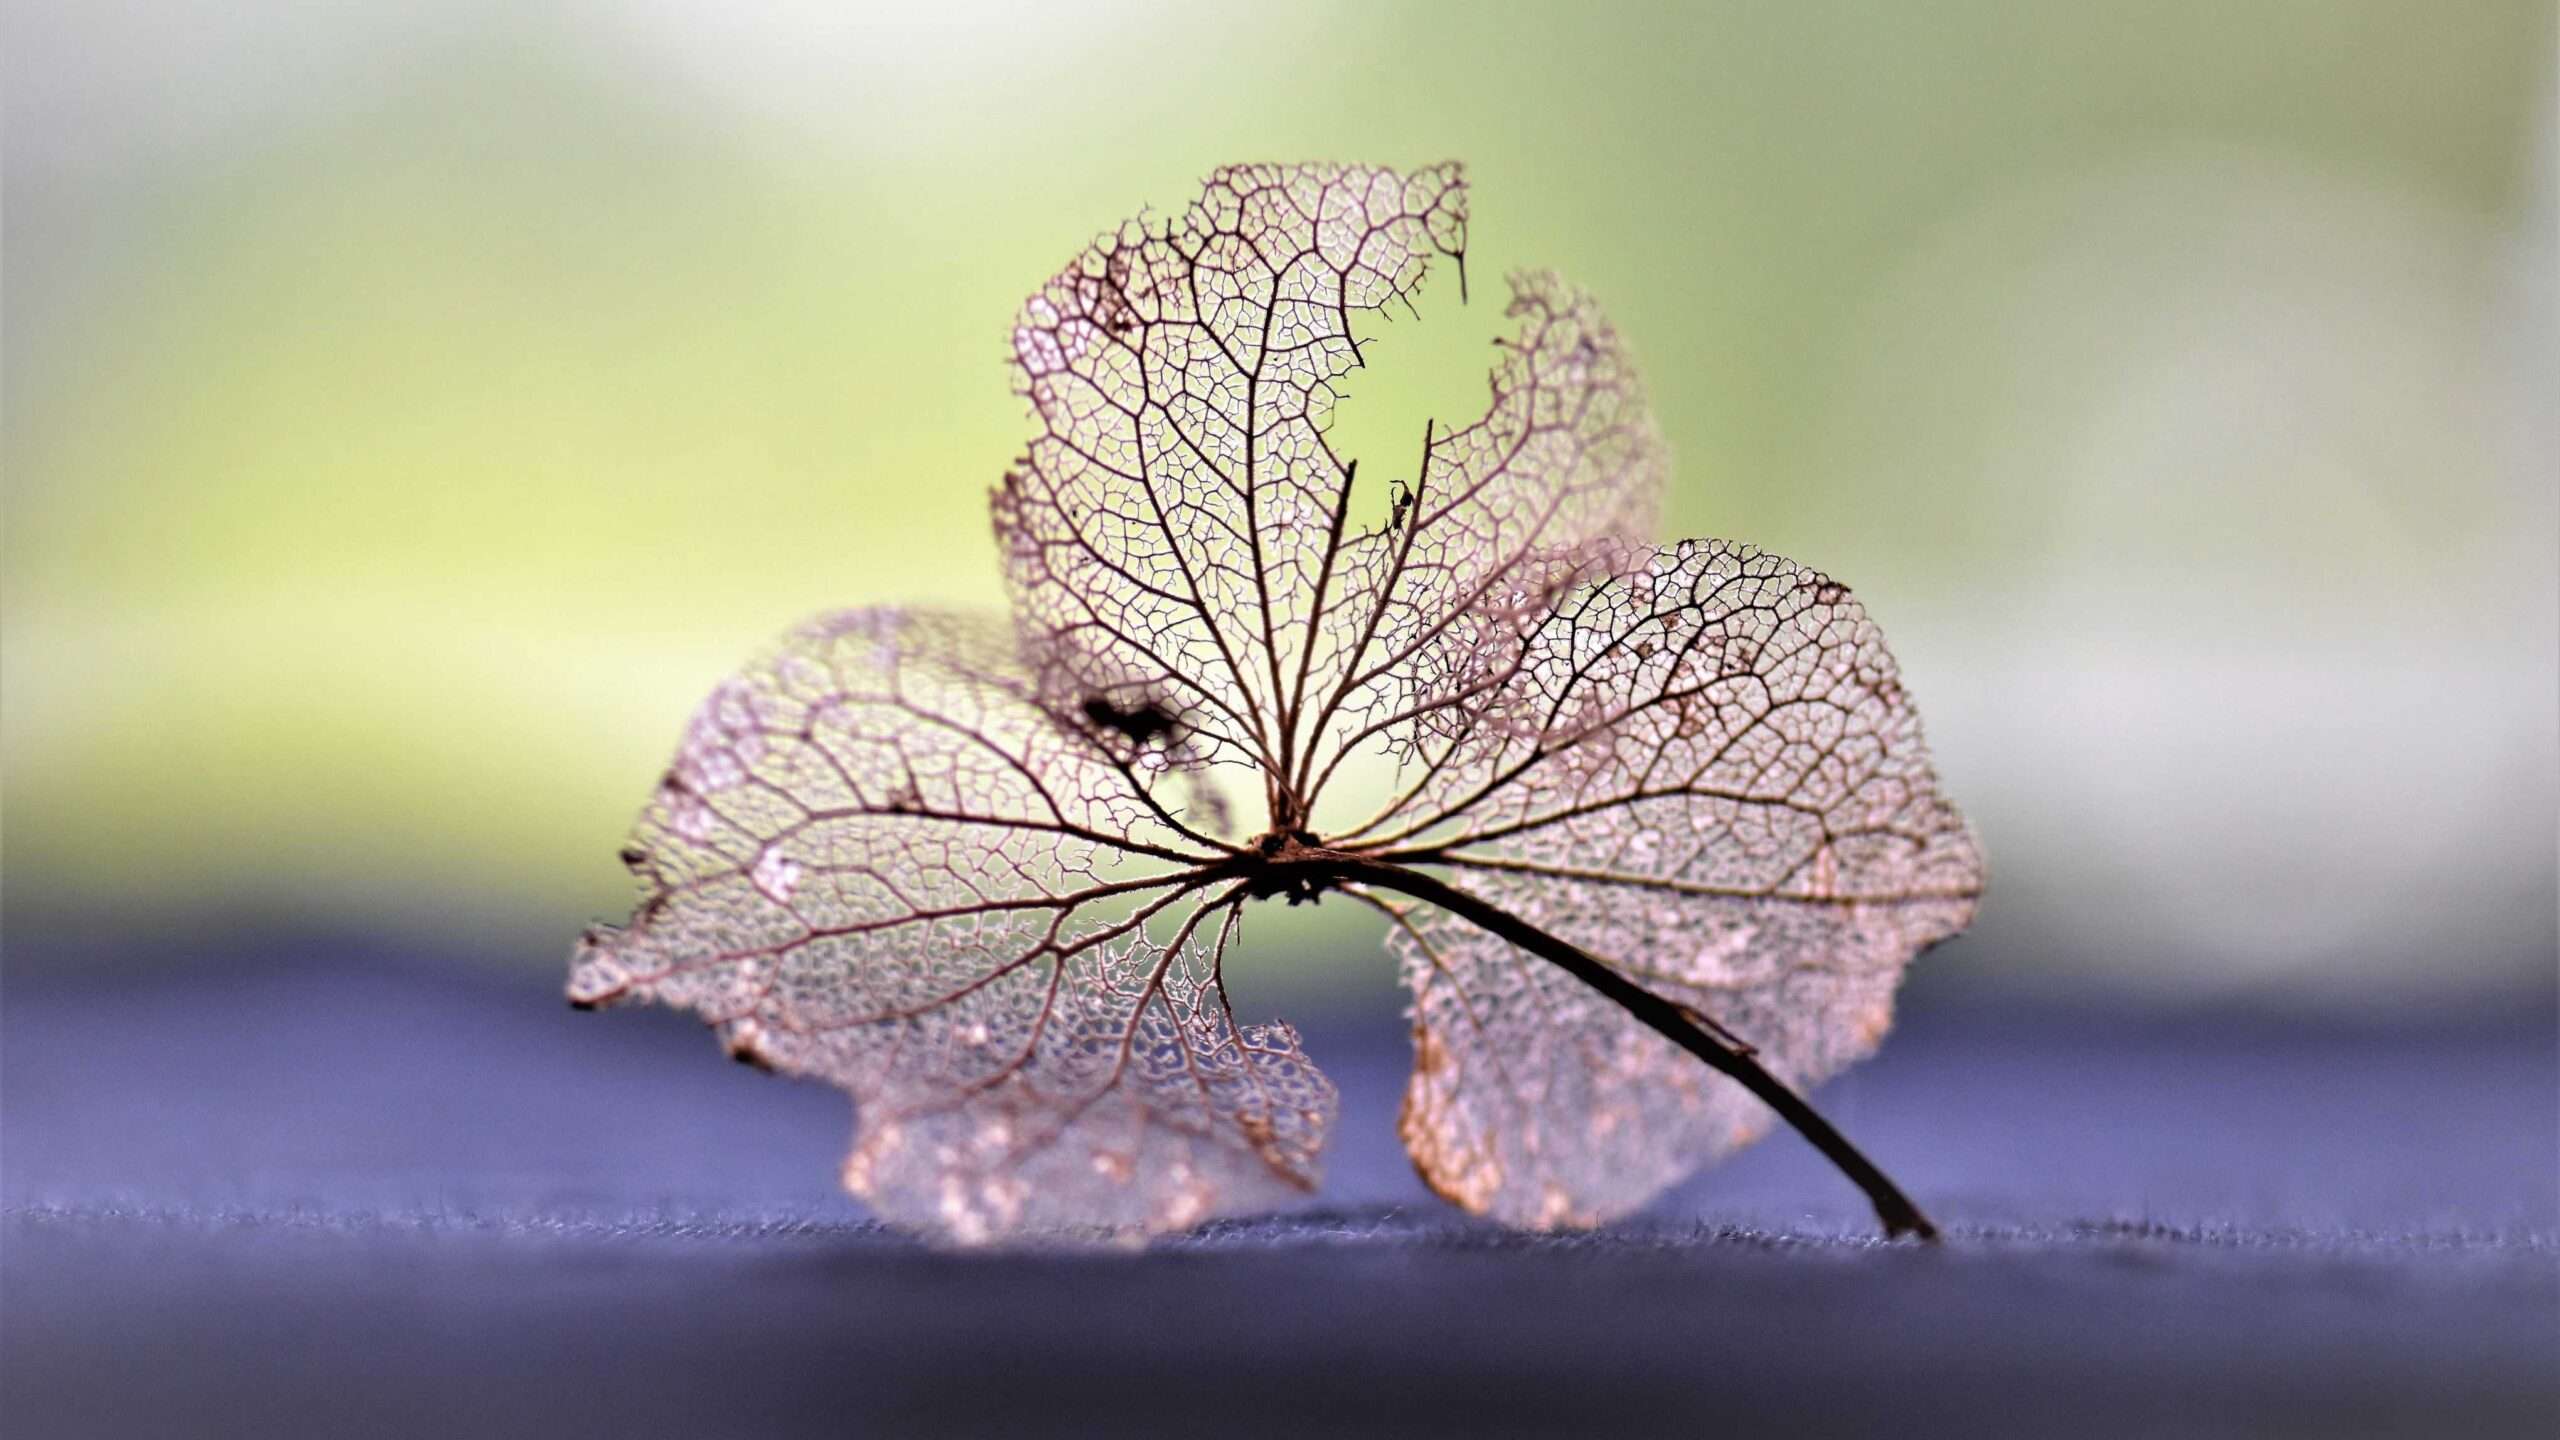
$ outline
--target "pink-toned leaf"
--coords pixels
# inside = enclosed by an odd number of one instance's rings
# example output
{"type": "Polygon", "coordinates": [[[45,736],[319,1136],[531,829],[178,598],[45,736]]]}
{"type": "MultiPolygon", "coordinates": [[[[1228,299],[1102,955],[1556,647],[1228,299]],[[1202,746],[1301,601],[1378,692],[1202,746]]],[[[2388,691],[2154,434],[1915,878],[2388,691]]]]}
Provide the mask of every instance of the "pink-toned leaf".
{"type": "MultiPolygon", "coordinates": [[[[1892,992],[1912,955],[1966,925],[1980,884],[1980,860],[1962,820],[1936,790],[1916,717],[1876,628],[1841,585],[1783,558],[1713,542],[1687,542],[1631,558],[1557,600],[1500,686],[1476,700],[1476,724],[1418,746],[1426,760],[1385,853],[1447,865],[1475,893],[1576,944],[1751,1046],[1765,1069],[1803,1089],[1871,1052],[1890,1022],[1892,992]]],[[[1516,1224],[1546,1227],[1614,1219],[1766,1126],[1765,1107],[1565,975],[1434,909],[1403,906],[1391,940],[1414,993],[1418,1060],[1402,1130],[1426,1178],[1452,1200],[1516,1224]]]]}
{"type": "Polygon", "coordinates": [[[842,1085],[858,1102],[849,1185],[889,1217],[965,1243],[1033,1234],[1140,1235],[1263,1204],[1312,1182],[1334,1097],[1285,1027],[1238,1027],[1226,1006],[1224,965],[1244,903],[1347,892],[1385,911],[1413,997],[1417,1058],[1402,1134],[1426,1180],[1458,1204],[1525,1226],[1583,1225],[1623,1214],[1758,1129],[1772,1104],[1870,1193],[1888,1230],[1930,1233],[1925,1216],[1788,1088],[1810,1085],[1874,1047],[1905,964],[1967,923],[1982,876],[1971,838],[1932,775],[1915,716],[1875,627],[1839,585],[1790,561],[1717,542],[1650,544],[1667,459],[1626,345],[1589,296],[1544,271],[1517,276],[1484,415],[1427,427],[1407,463],[1372,461],[1384,523],[1352,524],[1355,465],[1326,439],[1336,388],[1359,362],[1355,313],[1413,299],[1434,256],[1462,257],[1466,191],[1453,164],[1409,173],[1345,166],[1229,167],[1176,219],[1137,219],[1098,240],[1025,304],[1010,341],[1035,434],[994,495],[995,534],[1015,605],[1010,628],[890,612],[846,612],[798,631],[707,700],[625,857],[645,883],[629,927],[593,932],[577,953],[573,999],[649,998],[700,1012],[743,1059],[842,1085]],[[1397,762],[1396,789],[1365,821],[1317,811],[1347,758],[1366,751],[1397,762]]]}
{"type": "Polygon", "coordinates": [[[1128,1233],[1179,1227],[1313,1186],[1334,1095],[1285,1027],[1236,1027],[1216,974],[1233,929],[1233,895],[1192,873],[1201,852],[1147,790],[1123,737],[1040,707],[1001,628],[941,617],[865,611],[831,615],[798,630],[706,701],[626,852],[646,895],[629,928],[592,933],[573,965],[571,996],[583,1002],[650,999],[699,1012],[742,1060],[840,1085],[857,1098],[859,1131],[846,1183],[887,1217],[967,1243],[1029,1230],[1128,1233]]]}
{"type": "Polygon", "coordinates": [[[1026,303],[1012,336],[1017,384],[1031,403],[1036,434],[995,497],[995,525],[1024,633],[1052,691],[1124,702],[1132,692],[1167,695],[1206,753],[1287,775],[1296,769],[1301,701],[1318,629],[1338,623],[1325,601],[1338,586],[1347,466],[1324,437],[1338,382],[1359,362],[1352,317],[1413,296],[1432,256],[1463,253],[1464,189],[1455,165],[1406,174],[1358,167],[1242,166],[1219,170],[1180,218],[1135,220],[1102,238],[1026,303]]]}

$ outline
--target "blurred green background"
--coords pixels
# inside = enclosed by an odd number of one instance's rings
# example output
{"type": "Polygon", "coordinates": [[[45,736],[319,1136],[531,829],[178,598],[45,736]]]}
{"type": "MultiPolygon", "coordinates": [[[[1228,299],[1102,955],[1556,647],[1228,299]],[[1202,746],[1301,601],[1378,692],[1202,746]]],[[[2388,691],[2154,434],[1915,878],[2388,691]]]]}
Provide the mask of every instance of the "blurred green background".
{"type": "MultiPolygon", "coordinates": [[[[1600,292],[1635,343],[1680,462],[1670,528],[1757,541],[1849,580],[1887,627],[1994,868],[1979,932],[1924,967],[1987,985],[2176,1001],[2465,1005],[2550,993],[2555,961],[2560,508],[2555,508],[2554,8],[2547,3],[1413,5],[384,3],[17,3],[5,20],[5,521],[0,746],[10,936],[306,925],[416,935],[548,969],[581,923],[627,904],[615,848],[696,698],[743,654],[807,611],[874,600],[998,603],[984,495],[1025,434],[1002,343],[1015,304],[1092,234],[1233,158],[1464,159],[1475,183],[1470,307],[1444,276],[1383,338],[1338,425],[1346,452],[1401,467],[1424,418],[1475,414],[1504,269],[1551,263],[1600,292]]],[[[1383,965],[1345,914],[1262,948],[1277,988],[1383,965]]]]}

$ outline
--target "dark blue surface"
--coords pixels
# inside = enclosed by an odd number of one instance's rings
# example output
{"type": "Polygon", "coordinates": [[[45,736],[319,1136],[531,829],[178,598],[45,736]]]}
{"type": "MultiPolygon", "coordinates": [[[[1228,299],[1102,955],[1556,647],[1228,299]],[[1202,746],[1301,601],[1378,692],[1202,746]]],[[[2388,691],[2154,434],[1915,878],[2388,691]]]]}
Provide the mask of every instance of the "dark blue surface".
{"type": "Polygon", "coordinates": [[[1821,1097],[1830,1112],[1950,1229],[1940,1250],[1877,1246],[1855,1192],[1784,1134],[1696,1180],[1640,1223],[1568,1241],[1514,1236],[1456,1218],[1415,1183],[1391,1135],[1404,1041],[1388,1022],[1308,1023],[1309,1046],[1343,1085],[1345,1111],[1327,1190],[1299,1214],[1226,1225],[1134,1255],[939,1255],[870,1226],[832,1182],[850,1127],[840,1096],[731,1067],[688,1021],[653,1012],[572,1015],[541,987],[346,954],[281,968],[207,964],[102,983],[14,970],[0,1028],[0,1416],[14,1435],[226,1434],[1635,1433],[2549,1434],[2560,1417],[2560,1076],[2552,1017],[2537,1009],[2497,1024],[2411,1028],[1912,1013],[1879,1059],[1821,1097]]]}

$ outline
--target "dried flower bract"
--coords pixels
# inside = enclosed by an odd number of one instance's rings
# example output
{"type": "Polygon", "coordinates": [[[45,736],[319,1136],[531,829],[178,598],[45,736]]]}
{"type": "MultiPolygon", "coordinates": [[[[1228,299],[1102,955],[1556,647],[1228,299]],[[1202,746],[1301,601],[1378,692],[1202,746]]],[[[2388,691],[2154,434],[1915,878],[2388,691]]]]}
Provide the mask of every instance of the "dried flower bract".
{"type": "Polygon", "coordinates": [[[1521,1227],[1586,1226],[1626,1214],[1699,1165],[1761,1133],[1772,1106],[1866,1188],[1889,1232],[1929,1231],[1920,1212],[1797,1096],[1877,1045],[1904,965],[1968,923],[1982,874],[1966,825],[1936,787],[1915,714],[1876,627],[1841,585],[1795,562],[1720,541],[1653,542],[1666,456],[1626,347],[1588,295],[1545,272],[1516,276],[1488,409],[1468,425],[1431,425],[1393,479],[1361,474],[1326,438],[1337,386],[1360,362],[1354,313],[1412,299],[1435,260],[1462,261],[1466,190],[1454,164],[1408,173],[1327,165],[1222,169],[1178,218],[1134,221],[1098,240],[1024,305],[1010,339],[1035,432],[992,501],[1011,623],[884,608],[829,614],[792,632],[704,702],[624,854],[644,893],[631,921],[579,944],[568,992],[581,1005],[640,998],[697,1011],[740,1060],[841,1085],[858,1103],[846,1184],[884,1216],[953,1241],[1166,1232],[1314,1187],[1336,1095],[1287,1026],[1237,1023],[1223,973],[1250,902],[1344,897],[1377,909],[1412,993],[1416,1062],[1400,1129],[1422,1177],[1451,1202],[1521,1227]],[[1396,781],[1384,803],[1337,820],[1343,762],[1364,751],[1392,756],[1396,781]],[[1371,520],[1354,521],[1354,483],[1387,486],[1371,520]]]}

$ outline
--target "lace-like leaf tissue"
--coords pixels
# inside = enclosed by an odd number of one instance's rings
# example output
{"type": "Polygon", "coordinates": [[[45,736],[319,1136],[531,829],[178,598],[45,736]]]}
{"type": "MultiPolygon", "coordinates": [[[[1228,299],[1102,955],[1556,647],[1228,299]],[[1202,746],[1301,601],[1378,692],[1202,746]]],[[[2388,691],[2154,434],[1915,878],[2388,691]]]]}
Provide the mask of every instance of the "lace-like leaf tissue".
{"type": "Polygon", "coordinates": [[[1408,173],[1327,165],[1222,169],[1178,218],[1133,221],[1097,241],[1024,304],[1010,342],[1034,435],[992,499],[1012,623],[887,608],[836,613],[800,626],[705,700],[624,853],[643,894],[626,926],[590,930],[572,957],[573,1003],[649,999],[695,1011],[739,1060],[840,1085],[857,1103],[846,1185],[884,1217],[952,1242],[1149,1235],[1279,1203],[1314,1186],[1336,1098],[1288,1026],[1237,1021],[1225,976],[1247,904],[1340,895],[1379,911],[1411,992],[1416,1062],[1400,1130],[1422,1178],[1451,1202],[1521,1227],[1589,1226],[1626,1214],[1782,1116],[1864,1187],[1889,1233],[1932,1233],[1925,1216],[1799,1097],[1879,1043],[1903,967],[1969,922],[1982,868],[1964,821],[1937,789],[1915,715],[1877,629],[1842,586],[1798,564],[1724,541],[1651,542],[1666,457],[1626,347],[1588,295],[1545,272],[1516,276],[1487,411],[1467,425],[1428,427],[1413,467],[1355,524],[1355,464],[1327,442],[1337,385],[1361,361],[1353,313],[1412,301],[1435,259],[1463,263],[1466,190],[1454,164],[1408,173]],[[1345,762],[1365,751],[1393,761],[1393,784],[1337,822],[1345,762]]]}

